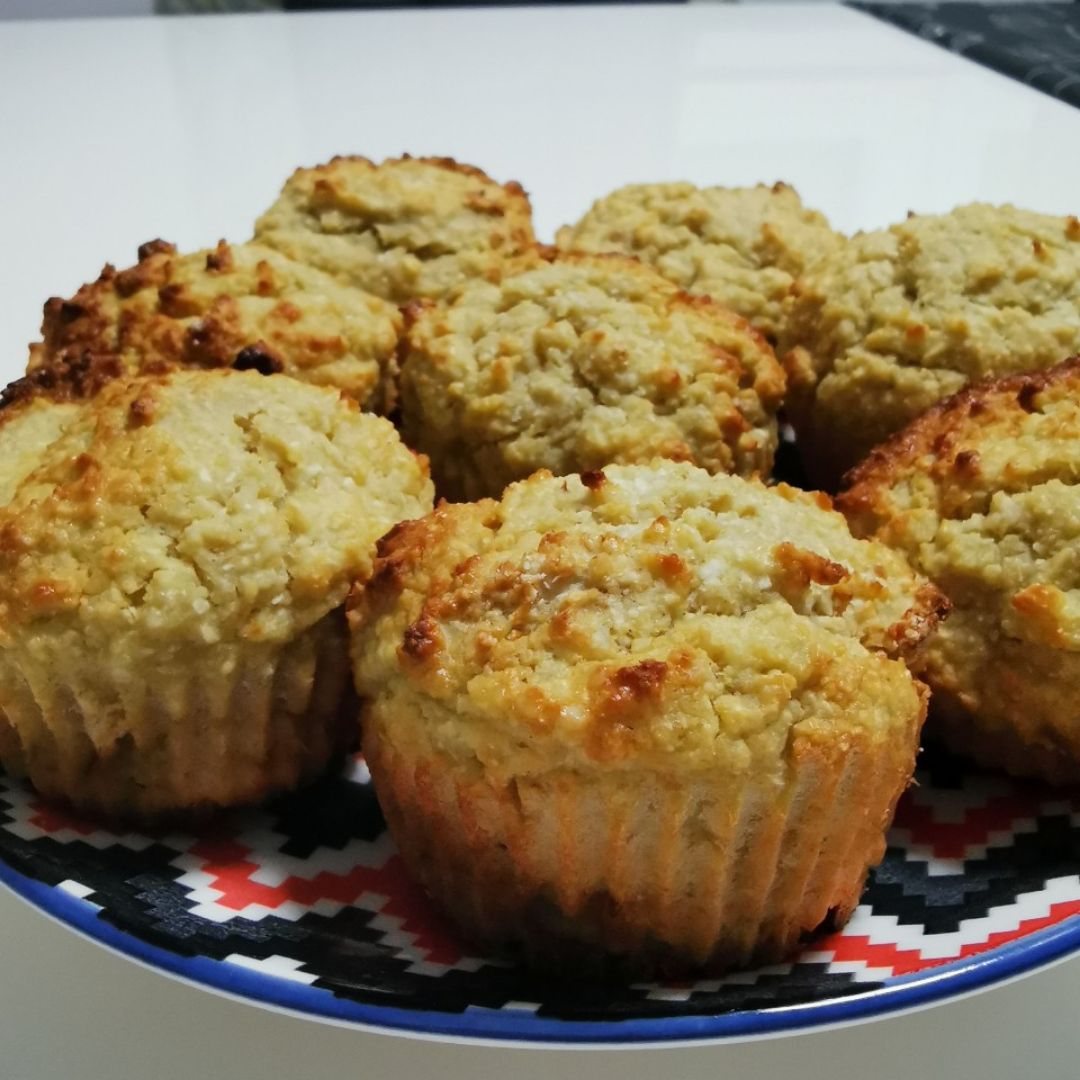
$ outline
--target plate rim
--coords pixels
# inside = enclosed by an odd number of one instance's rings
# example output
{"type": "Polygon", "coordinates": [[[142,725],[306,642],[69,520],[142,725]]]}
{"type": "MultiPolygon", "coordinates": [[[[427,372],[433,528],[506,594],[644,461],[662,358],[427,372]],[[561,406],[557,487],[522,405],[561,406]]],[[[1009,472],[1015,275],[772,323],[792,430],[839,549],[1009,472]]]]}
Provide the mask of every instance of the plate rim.
{"type": "Polygon", "coordinates": [[[200,955],[185,956],[149,942],[105,920],[102,907],[23,873],[0,856],[0,884],[66,928],[127,959],[205,991],[211,991],[252,1006],[281,1011],[305,1019],[391,1035],[488,1044],[609,1048],[686,1045],[792,1035],[863,1022],[928,1007],[1028,975],[1080,951],[1080,914],[1074,914],[1053,925],[973,955],[902,976],[863,994],[827,998],[817,1002],[724,1013],[592,1021],[538,1017],[529,1010],[470,1008],[462,1012],[409,1009],[339,998],[329,989],[296,982],[200,955]]]}

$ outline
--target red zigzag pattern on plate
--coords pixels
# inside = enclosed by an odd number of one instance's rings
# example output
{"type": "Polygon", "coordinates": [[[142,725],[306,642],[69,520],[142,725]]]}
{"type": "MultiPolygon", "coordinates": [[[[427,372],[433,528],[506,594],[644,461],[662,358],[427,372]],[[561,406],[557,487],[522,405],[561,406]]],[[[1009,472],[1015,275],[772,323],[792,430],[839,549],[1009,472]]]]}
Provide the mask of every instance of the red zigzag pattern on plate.
{"type": "MultiPolygon", "coordinates": [[[[991,795],[980,805],[968,808],[964,813],[962,821],[957,823],[941,820],[937,806],[921,804],[911,797],[900,801],[894,822],[894,828],[907,830],[913,842],[928,847],[936,857],[944,859],[964,859],[970,849],[985,846],[993,833],[1014,834],[1019,821],[1030,820],[1040,812],[1040,800],[1031,793],[1021,791],[1004,795],[991,795]]],[[[1075,808],[1078,804],[1077,797],[1063,799],[1075,808]]]]}
{"type": "MultiPolygon", "coordinates": [[[[401,929],[412,937],[429,962],[451,966],[459,963],[464,955],[455,934],[406,871],[398,854],[391,855],[382,866],[355,865],[343,872],[323,870],[308,878],[291,875],[275,886],[262,883],[252,877],[260,870],[259,853],[233,837],[202,837],[186,850],[202,862],[218,905],[240,915],[253,905],[272,912],[289,903],[310,909],[323,900],[351,906],[368,893],[379,899],[370,909],[400,922],[401,929]]],[[[915,792],[900,802],[894,826],[908,836],[907,844],[923,846],[939,859],[962,860],[985,848],[994,837],[1008,837],[1046,810],[1046,794],[1012,781],[1007,791],[957,793],[957,802],[922,803],[915,792]],[[962,802],[973,797],[981,800],[965,807],[962,802]]],[[[1053,903],[1046,914],[1021,921],[1015,928],[988,933],[984,940],[963,944],[953,956],[927,957],[919,950],[842,931],[812,945],[813,953],[831,953],[831,964],[858,964],[903,976],[981,953],[1052,926],[1080,912],[1080,899],[1053,903]]],[[[87,838],[102,830],[42,801],[33,800],[28,822],[49,835],[69,832],[87,838]]],[[[1065,811],[1080,812],[1080,793],[1062,791],[1054,801],[1065,811]]]]}
{"type": "Polygon", "coordinates": [[[1022,938],[1056,924],[1073,915],[1080,914],[1080,900],[1060,902],[1051,906],[1047,915],[1022,921],[1015,929],[991,933],[983,942],[975,942],[962,946],[955,955],[938,958],[926,958],[919,950],[903,949],[889,943],[874,943],[867,936],[839,933],[814,944],[812,948],[814,952],[831,952],[831,963],[858,962],[869,967],[891,969],[893,977],[910,974],[969,957],[1022,938]]]}
{"type": "Polygon", "coordinates": [[[231,840],[202,840],[190,848],[190,853],[204,860],[203,871],[214,878],[212,888],[222,893],[217,903],[238,912],[255,903],[273,910],[290,901],[309,908],[321,900],[331,900],[344,905],[351,905],[366,891],[388,898],[379,912],[402,920],[403,929],[416,937],[415,945],[424,951],[429,962],[450,965],[459,962],[463,955],[451,930],[447,927],[423,892],[411,879],[398,855],[391,856],[382,867],[355,866],[344,875],[323,871],[309,879],[290,876],[278,886],[270,886],[251,879],[259,865],[250,860],[251,850],[231,840]]]}

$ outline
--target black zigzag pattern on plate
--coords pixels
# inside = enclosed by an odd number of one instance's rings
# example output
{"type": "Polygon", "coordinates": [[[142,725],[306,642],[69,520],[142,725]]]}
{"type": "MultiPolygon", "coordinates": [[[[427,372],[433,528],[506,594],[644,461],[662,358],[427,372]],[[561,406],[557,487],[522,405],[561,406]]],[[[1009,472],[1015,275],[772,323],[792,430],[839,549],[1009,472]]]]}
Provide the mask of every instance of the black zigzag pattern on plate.
{"type": "MultiPolygon", "coordinates": [[[[16,819],[15,804],[0,785],[0,857],[22,873],[52,886],[71,880],[92,891],[85,899],[101,908],[99,917],[127,932],[174,953],[223,961],[236,954],[258,962],[280,957],[295,960],[319,987],[348,1000],[418,1010],[459,1012],[467,1008],[501,1008],[513,1002],[531,1003],[538,1015],[567,1020],[607,1020],[721,1013],[792,1005],[869,992],[884,985],[871,961],[862,979],[811,952],[804,961],[730,979],[706,980],[672,993],[656,987],[610,983],[600,985],[538,979],[511,965],[484,963],[475,971],[452,966],[436,972],[405,955],[378,912],[348,905],[330,915],[309,909],[294,920],[271,913],[259,919],[237,916],[220,922],[200,916],[176,863],[192,845],[187,838],[157,837],[137,851],[119,841],[110,844],[44,835],[25,840],[10,830],[16,819]]],[[[966,920],[983,918],[992,908],[1012,905],[1025,893],[1038,892],[1049,879],[1075,874],[1080,862],[1080,831],[1060,809],[1034,816],[1033,831],[1016,833],[1007,845],[991,846],[956,873],[930,873],[927,864],[894,843],[868,885],[862,908],[928,934],[953,933],[966,920]]],[[[228,816],[208,834],[241,841],[256,833],[280,837],[277,853],[306,861],[321,849],[341,851],[356,841],[375,843],[385,830],[371,787],[341,776],[278,802],[260,812],[228,816]]],[[[922,791],[962,792],[972,775],[952,759],[935,754],[921,764],[922,791]]]]}
{"type": "Polygon", "coordinates": [[[1015,834],[1009,847],[991,848],[984,858],[965,860],[963,873],[931,876],[924,862],[906,860],[902,849],[891,849],[882,864],[875,870],[864,898],[876,914],[895,915],[901,924],[920,926],[929,934],[956,933],[963,921],[987,916],[993,908],[1014,903],[1019,895],[1040,890],[1048,880],[1077,873],[1080,868],[1080,835],[1065,814],[1037,817],[1035,832],[1015,834]]]}
{"type": "MultiPolygon", "coordinates": [[[[347,907],[331,917],[309,912],[295,922],[271,915],[257,921],[238,917],[221,924],[192,915],[193,902],[177,881],[183,872],[170,864],[182,851],[159,841],[138,852],[117,844],[102,850],[78,840],[63,844],[46,836],[29,842],[0,829],[0,855],[21,872],[52,886],[71,879],[92,890],[85,900],[101,907],[100,918],[155,945],[186,956],[201,956],[221,961],[236,953],[258,960],[279,956],[301,961],[303,970],[318,977],[314,985],[348,1000],[416,1009],[459,1012],[467,1008],[501,1008],[511,1001],[536,1003],[538,1015],[575,1020],[634,1018],[707,1013],[820,1000],[867,988],[866,984],[854,986],[849,975],[829,972],[823,964],[796,965],[791,977],[763,975],[755,986],[731,986],[684,1001],[649,1000],[646,989],[622,984],[578,985],[562,980],[542,980],[512,966],[484,966],[481,973],[451,970],[436,978],[408,971],[411,962],[382,942],[383,932],[370,926],[375,913],[347,907]]],[[[321,846],[342,847],[350,838],[375,839],[383,830],[381,815],[367,786],[335,780],[276,804],[266,815],[287,839],[281,850],[300,857],[321,846]]],[[[0,798],[4,821],[11,822],[10,804],[0,798]]]]}

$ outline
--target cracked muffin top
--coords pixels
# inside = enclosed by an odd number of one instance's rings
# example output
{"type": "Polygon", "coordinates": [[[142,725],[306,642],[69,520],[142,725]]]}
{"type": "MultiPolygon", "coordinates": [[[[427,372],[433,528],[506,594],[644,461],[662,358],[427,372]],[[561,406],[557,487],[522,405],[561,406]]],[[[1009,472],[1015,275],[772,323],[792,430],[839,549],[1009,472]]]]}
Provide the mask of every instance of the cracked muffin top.
{"type": "Polygon", "coordinates": [[[1005,206],[972,204],[943,215],[916,215],[885,230],[857,235],[800,283],[793,296],[781,345],[791,389],[787,410],[817,461],[817,472],[832,483],[875,445],[929,407],[975,380],[1049,367],[1080,350],[1080,222],[1074,217],[1054,217],[1005,206]]]}
{"type": "Polygon", "coordinates": [[[173,645],[287,641],[342,603],[353,577],[370,569],[376,539],[396,521],[430,510],[433,494],[424,462],[405,449],[389,421],[364,413],[340,393],[277,376],[221,370],[114,379],[89,401],[56,403],[41,395],[27,397],[0,411],[0,446],[14,443],[21,453],[3,456],[0,483],[0,648],[21,647],[63,663],[64,650],[130,671],[132,657],[157,654],[173,645]]]}
{"type": "Polygon", "coordinates": [[[298,169],[286,183],[277,202],[257,220],[255,239],[399,305],[418,298],[440,298],[468,279],[498,280],[505,262],[529,250],[534,241],[529,200],[517,182],[500,185],[479,169],[444,158],[396,158],[377,164],[360,156],[340,156],[319,167],[298,169]]]}
{"type": "MultiPolygon", "coordinates": [[[[1036,744],[1080,761],[1080,737],[1075,724],[1075,702],[1080,676],[1080,358],[1047,370],[974,385],[932,409],[872,453],[851,475],[851,487],[837,499],[857,534],[870,536],[904,553],[914,566],[937,582],[955,605],[950,621],[926,644],[926,674],[935,690],[991,724],[1009,723],[1036,744]]],[[[1013,771],[1030,772],[1019,760],[1009,764],[1013,771]]],[[[1080,775],[1080,768],[1073,763],[1070,778],[1080,775]]]]}
{"type": "Polygon", "coordinates": [[[370,411],[387,412],[394,406],[397,344],[403,321],[395,306],[258,244],[219,244],[213,249],[180,255],[172,244],[157,240],[140,246],[138,264],[119,272],[107,265],[98,279],[68,299],[52,298],[45,304],[41,342],[31,346],[28,373],[40,381],[62,384],[76,378],[88,355],[119,357],[126,372],[160,371],[170,366],[251,368],[265,373],[278,372],[309,382],[337,387],[370,411]]]}
{"type": "Polygon", "coordinates": [[[357,688],[399,732],[411,730],[462,762],[514,775],[600,762],[609,767],[677,763],[682,768],[782,769],[792,731],[826,742],[883,738],[921,709],[921,691],[898,656],[912,652],[946,608],[942,596],[886,546],[854,539],[826,497],[705,472],[688,464],[657,461],[562,478],[541,472],[508,488],[500,501],[442,505],[428,517],[401,525],[383,538],[371,578],[355,589],[349,605],[357,688]]]}
{"type": "Polygon", "coordinates": [[[783,183],[742,188],[698,187],[684,182],[628,185],[597,201],[580,221],[559,231],[558,242],[563,249],[590,252],[617,251],[638,257],[680,287],[710,297],[746,318],[774,342],[782,326],[783,304],[793,282],[844,239],[832,230],[823,215],[804,206],[794,189],[783,183]]]}
{"type": "Polygon", "coordinates": [[[768,344],[742,319],[705,298],[688,295],[636,260],[618,255],[595,256],[546,250],[498,284],[478,283],[462,288],[447,306],[419,305],[410,309],[402,374],[402,419],[406,441],[429,454],[440,495],[461,499],[497,495],[505,485],[540,468],[563,474],[660,457],[693,462],[712,471],[764,475],[770,470],[777,437],[775,415],[784,391],[784,376],[768,344]]]}

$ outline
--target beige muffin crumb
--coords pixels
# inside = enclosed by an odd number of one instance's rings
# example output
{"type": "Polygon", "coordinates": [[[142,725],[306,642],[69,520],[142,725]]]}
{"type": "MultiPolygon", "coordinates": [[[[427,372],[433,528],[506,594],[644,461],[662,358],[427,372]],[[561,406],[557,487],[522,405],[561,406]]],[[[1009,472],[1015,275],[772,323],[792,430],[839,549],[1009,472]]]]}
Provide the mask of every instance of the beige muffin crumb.
{"type": "Polygon", "coordinates": [[[377,164],[360,156],[338,156],[322,166],[295,170],[278,199],[257,221],[254,238],[297,259],[400,305],[417,298],[438,298],[471,279],[498,280],[505,262],[529,250],[534,242],[530,206],[526,193],[517,182],[499,184],[479,169],[440,157],[405,156],[377,164]]]}
{"type": "Polygon", "coordinates": [[[676,285],[699,294],[705,294],[743,316],[774,342],[782,329],[783,305],[793,282],[843,242],[820,213],[804,206],[793,187],[780,183],[741,188],[697,187],[688,183],[630,184],[597,201],[578,224],[561,229],[557,241],[563,249],[589,252],[620,251],[649,263],[676,285]]]}
{"type": "Polygon", "coordinates": [[[798,431],[810,467],[817,480],[830,486],[877,444],[934,404],[975,380],[1049,367],[1080,350],[1080,221],[1003,206],[972,204],[942,215],[916,215],[885,230],[858,234],[800,283],[791,301],[780,348],[789,375],[790,393],[786,408],[798,431]]]}
{"type": "Polygon", "coordinates": [[[125,372],[158,371],[173,365],[209,368],[230,367],[282,373],[316,384],[336,387],[357,400],[366,410],[387,413],[395,406],[396,351],[403,320],[393,305],[258,244],[219,244],[213,249],[180,255],[172,245],[160,240],[141,245],[137,264],[120,272],[107,265],[96,282],[83,286],[71,299],[52,298],[45,304],[42,341],[31,346],[28,373],[59,382],[70,381],[88,354],[118,356],[125,372]]]}
{"type": "Polygon", "coordinates": [[[1047,370],[977,384],[929,411],[879,448],[851,475],[851,487],[837,500],[857,531],[898,549],[947,592],[954,606],[953,617],[929,639],[922,658],[924,675],[934,692],[931,731],[940,733],[954,749],[980,762],[1057,782],[1080,782],[1080,567],[1075,556],[1080,533],[1080,359],[1047,370]]]}
{"type": "Polygon", "coordinates": [[[38,467],[42,454],[57,441],[80,411],[77,405],[70,402],[54,403],[39,395],[28,395],[22,400],[13,397],[0,411],[0,506],[9,503],[28,476],[38,467]]]}
{"type": "Polygon", "coordinates": [[[478,941],[556,956],[563,947],[601,950],[646,967],[729,966],[781,956],[832,913],[842,923],[857,901],[867,867],[882,856],[884,831],[913,763],[926,697],[898,656],[912,654],[943,612],[944,599],[889,548],[856,540],[822,497],[660,461],[560,479],[541,472],[507,489],[501,501],[442,506],[427,518],[401,525],[381,542],[374,574],[351,601],[354,674],[364,704],[364,748],[387,819],[414,873],[478,941]]]}
{"type": "Polygon", "coordinates": [[[429,454],[440,494],[461,500],[498,494],[505,485],[543,467],[561,475],[657,457],[694,462],[712,471],[767,475],[777,439],[775,414],[784,390],[783,374],[769,346],[745,321],[702,297],[691,297],[636,260],[616,255],[598,256],[546,251],[498,284],[478,283],[462,288],[447,306],[415,306],[410,310],[402,372],[402,424],[406,441],[429,454]]]}
{"type": "Polygon", "coordinates": [[[27,774],[41,790],[89,808],[134,816],[255,799],[324,767],[332,750],[352,740],[351,721],[341,728],[346,666],[341,607],[353,578],[370,571],[376,539],[395,522],[430,510],[433,493],[424,462],[405,449],[389,421],[366,414],[338,392],[279,377],[219,369],[113,380],[88,402],[58,403],[33,395],[0,411],[0,445],[11,437],[28,448],[24,456],[4,459],[0,526],[0,750],[5,766],[27,774]]]}

